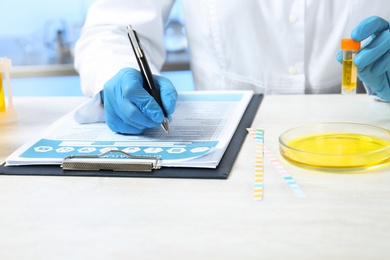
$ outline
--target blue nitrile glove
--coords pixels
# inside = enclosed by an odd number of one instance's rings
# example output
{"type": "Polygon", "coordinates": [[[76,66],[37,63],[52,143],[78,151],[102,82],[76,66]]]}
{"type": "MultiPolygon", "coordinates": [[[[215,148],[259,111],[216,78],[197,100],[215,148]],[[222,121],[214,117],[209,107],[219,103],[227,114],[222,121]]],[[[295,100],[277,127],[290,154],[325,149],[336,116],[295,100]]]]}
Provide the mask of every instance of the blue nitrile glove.
{"type": "MultiPolygon", "coordinates": [[[[162,110],[154,99],[143,87],[143,79],[141,73],[137,70],[130,68],[125,68],[120,71],[104,85],[104,89],[102,95],[104,103],[105,119],[109,127],[112,131],[124,134],[140,134],[146,129],[159,126],[164,121],[164,115],[162,110]]],[[[169,117],[174,112],[177,99],[177,92],[171,82],[166,78],[159,76],[153,75],[156,84],[156,88],[160,89],[160,92],[163,105],[169,117]]]]}
{"type": "Polygon", "coordinates": [[[371,36],[371,38],[367,44],[362,48],[354,58],[354,62],[358,69],[358,77],[364,82],[366,86],[373,89],[377,96],[384,100],[390,101],[390,33],[389,22],[377,16],[373,16],[364,20],[352,31],[351,36],[355,41],[362,41],[371,36]]]}

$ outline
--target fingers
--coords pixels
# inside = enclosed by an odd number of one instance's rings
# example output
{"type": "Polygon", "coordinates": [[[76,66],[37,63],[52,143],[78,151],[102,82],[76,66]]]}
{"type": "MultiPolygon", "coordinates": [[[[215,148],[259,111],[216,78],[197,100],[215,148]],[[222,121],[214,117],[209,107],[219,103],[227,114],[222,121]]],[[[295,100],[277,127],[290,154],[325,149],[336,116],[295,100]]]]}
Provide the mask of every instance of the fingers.
{"type": "MultiPolygon", "coordinates": [[[[143,122],[145,119],[145,123],[150,123],[151,120],[157,123],[161,123],[164,119],[164,115],[162,110],[158,104],[154,99],[143,87],[142,82],[143,82],[139,72],[135,70],[128,70],[122,77],[122,97],[131,103],[124,102],[123,106],[129,106],[132,102],[139,110],[139,111],[149,118],[149,121],[144,118],[139,119],[143,122]]],[[[131,110],[127,112],[136,112],[131,110]]]]}
{"type": "Polygon", "coordinates": [[[160,91],[160,92],[162,103],[167,114],[170,115],[175,111],[178,94],[175,88],[171,82],[171,81],[164,77],[163,77],[155,75],[152,77],[154,77],[157,87],[160,91]]]}
{"type": "MultiPolygon", "coordinates": [[[[141,110],[135,104],[130,101],[125,99],[121,103],[119,107],[121,112],[120,115],[121,118],[125,123],[130,124],[135,127],[138,128],[142,129],[151,128],[159,125],[162,121],[156,121],[152,119],[146,114],[141,110]]],[[[162,115],[162,119],[163,121],[163,117],[162,115]]]]}
{"type": "Polygon", "coordinates": [[[138,134],[142,133],[145,129],[145,126],[139,124],[130,119],[125,116],[127,114],[123,113],[118,113],[116,112],[116,108],[112,107],[112,103],[108,102],[105,102],[105,112],[106,122],[109,128],[114,132],[120,133],[123,134],[138,134]]]}
{"type": "Polygon", "coordinates": [[[356,56],[354,61],[357,67],[365,67],[371,64],[380,59],[381,61],[383,57],[384,59],[389,56],[384,55],[389,52],[390,46],[390,32],[389,30],[385,30],[371,41],[371,42],[362,49],[359,52],[356,56]]]}
{"type": "Polygon", "coordinates": [[[389,22],[381,18],[376,16],[372,16],[364,20],[352,31],[351,36],[355,41],[362,41],[372,35],[376,35],[388,29],[389,29],[389,22]]]}
{"type": "Polygon", "coordinates": [[[337,61],[341,64],[342,63],[343,55],[342,51],[341,50],[339,51],[338,52],[336,56],[337,61]]]}
{"type": "MultiPolygon", "coordinates": [[[[105,84],[104,89],[104,106],[106,121],[111,130],[116,132],[128,134],[137,134],[141,133],[146,129],[156,127],[164,121],[164,114],[162,109],[155,100],[143,87],[143,78],[138,70],[126,68],[117,73],[114,77],[105,84]]],[[[171,82],[163,77],[155,76],[156,87],[160,92],[163,105],[169,117],[174,112],[177,98],[177,93],[171,82]]]]}
{"type": "Polygon", "coordinates": [[[384,72],[389,72],[390,74],[390,53],[389,51],[382,56],[377,62],[372,65],[371,72],[372,72],[374,76],[377,76],[386,73],[384,72]]]}
{"type": "Polygon", "coordinates": [[[145,129],[158,126],[163,120],[163,115],[161,110],[158,105],[142,87],[142,77],[140,73],[134,69],[122,69],[111,79],[104,85],[104,108],[106,121],[111,130],[118,133],[135,134],[142,133],[145,129]]]}

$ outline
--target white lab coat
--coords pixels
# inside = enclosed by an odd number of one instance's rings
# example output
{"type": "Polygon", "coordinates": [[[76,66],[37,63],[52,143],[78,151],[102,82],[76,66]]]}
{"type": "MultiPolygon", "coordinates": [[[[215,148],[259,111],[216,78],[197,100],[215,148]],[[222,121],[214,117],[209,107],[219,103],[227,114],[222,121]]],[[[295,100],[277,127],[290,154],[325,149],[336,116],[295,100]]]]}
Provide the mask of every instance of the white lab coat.
{"type": "MultiPolygon", "coordinates": [[[[332,93],[340,93],[341,67],[335,57],[340,48],[340,38],[350,37],[350,32],[365,18],[374,15],[390,20],[390,5],[388,0],[204,0],[182,0],[182,3],[191,58],[191,65],[196,89],[251,89],[258,93],[273,94],[332,93]]],[[[97,0],[90,8],[84,28],[75,50],[75,67],[80,73],[82,89],[86,95],[93,96],[103,89],[104,83],[124,67],[137,67],[129,41],[126,35],[126,26],[130,23],[140,36],[153,72],[157,74],[165,59],[165,51],[163,47],[163,25],[173,2],[169,0],[97,0]]]]}

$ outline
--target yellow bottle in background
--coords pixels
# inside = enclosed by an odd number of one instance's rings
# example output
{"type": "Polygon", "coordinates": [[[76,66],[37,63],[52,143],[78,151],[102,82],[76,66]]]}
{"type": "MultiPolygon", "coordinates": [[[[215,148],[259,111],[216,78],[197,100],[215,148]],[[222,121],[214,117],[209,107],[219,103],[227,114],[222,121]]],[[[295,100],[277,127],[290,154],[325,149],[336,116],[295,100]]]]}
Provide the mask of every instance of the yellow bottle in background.
{"type": "Polygon", "coordinates": [[[360,42],[357,42],[352,39],[342,39],[341,44],[341,50],[343,51],[342,70],[342,89],[341,94],[356,94],[357,80],[357,68],[354,63],[354,58],[360,49],[360,42]]]}
{"type": "Polygon", "coordinates": [[[6,111],[5,94],[4,89],[2,72],[0,70],[0,112],[4,112],[6,111]]]}
{"type": "Polygon", "coordinates": [[[0,126],[5,124],[12,123],[18,120],[18,116],[17,111],[13,108],[12,91],[10,77],[10,70],[12,66],[12,63],[11,59],[4,57],[0,57],[0,126]],[[5,93],[5,89],[7,89],[7,104],[6,102],[5,93]]]}

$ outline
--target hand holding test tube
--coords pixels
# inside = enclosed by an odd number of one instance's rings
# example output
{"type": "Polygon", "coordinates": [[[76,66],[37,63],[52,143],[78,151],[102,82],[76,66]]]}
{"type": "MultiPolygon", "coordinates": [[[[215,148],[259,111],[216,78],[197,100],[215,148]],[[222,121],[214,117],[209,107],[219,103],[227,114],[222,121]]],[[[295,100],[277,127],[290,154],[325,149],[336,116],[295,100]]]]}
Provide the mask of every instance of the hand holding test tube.
{"type": "Polygon", "coordinates": [[[367,39],[367,41],[356,56],[354,62],[358,70],[358,75],[368,89],[376,94],[382,100],[390,101],[390,23],[384,19],[377,16],[373,16],[364,20],[352,31],[351,36],[355,41],[362,41],[367,39]]]}

